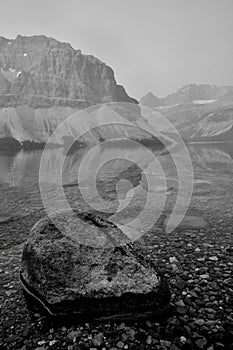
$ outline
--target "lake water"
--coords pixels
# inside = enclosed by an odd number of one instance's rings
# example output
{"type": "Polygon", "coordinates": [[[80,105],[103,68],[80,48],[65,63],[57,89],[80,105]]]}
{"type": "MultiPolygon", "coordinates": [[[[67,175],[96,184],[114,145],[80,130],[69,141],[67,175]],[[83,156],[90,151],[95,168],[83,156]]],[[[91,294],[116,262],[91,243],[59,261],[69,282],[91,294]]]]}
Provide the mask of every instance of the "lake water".
{"type": "Polygon", "coordinates": [[[67,204],[76,208],[81,202],[84,206],[107,212],[117,223],[131,225],[139,230],[149,229],[157,220],[162,213],[167,212],[171,213],[177,200],[179,188],[180,201],[178,211],[182,211],[184,206],[189,200],[188,213],[202,216],[207,220],[223,219],[232,217],[233,173],[233,145],[219,144],[193,144],[188,146],[193,168],[193,180],[191,179],[190,169],[186,169],[186,163],[180,158],[182,177],[181,182],[178,181],[177,168],[174,164],[174,154],[179,154],[179,150],[174,149],[171,156],[163,150],[152,146],[147,152],[144,146],[124,143],[109,143],[93,148],[81,148],[64,157],[64,150],[60,148],[45,151],[39,150],[32,152],[21,151],[14,153],[4,150],[0,150],[0,222],[10,217],[17,218],[42,210],[45,205],[52,211],[63,209],[67,204]],[[187,187],[190,183],[189,179],[192,180],[193,191],[190,199],[187,187]],[[61,178],[65,195],[61,195],[58,184],[61,178]],[[43,168],[39,169],[42,155],[43,153],[43,168]],[[39,185],[39,172],[40,176],[41,189],[39,185]],[[140,216],[145,207],[144,213],[140,216]],[[42,202],[42,197],[46,203],[42,202]]]}

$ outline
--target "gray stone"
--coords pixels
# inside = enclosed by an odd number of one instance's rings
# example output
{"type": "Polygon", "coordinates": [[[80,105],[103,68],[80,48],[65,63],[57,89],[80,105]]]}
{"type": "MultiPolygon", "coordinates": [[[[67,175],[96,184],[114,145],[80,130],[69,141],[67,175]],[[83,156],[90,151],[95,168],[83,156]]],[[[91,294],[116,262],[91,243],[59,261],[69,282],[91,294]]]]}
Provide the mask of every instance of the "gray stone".
{"type": "MultiPolygon", "coordinates": [[[[206,228],[208,224],[204,218],[200,216],[192,216],[186,215],[183,219],[181,215],[176,215],[174,218],[175,221],[181,218],[182,220],[180,224],[178,225],[177,229],[182,230],[190,229],[195,230],[203,229],[206,228]]],[[[164,225],[166,226],[169,218],[168,218],[166,219],[165,220],[164,225]]]]}
{"type": "Polygon", "coordinates": [[[20,278],[26,294],[35,299],[49,313],[55,315],[68,315],[72,314],[105,319],[126,319],[136,315],[140,317],[156,315],[164,311],[170,300],[170,293],[167,285],[151,261],[146,260],[135,243],[131,242],[125,234],[115,225],[107,220],[93,214],[87,214],[76,211],[71,213],[62,213],[54,215],[51,219],[45,218],[38,222],[33,228],[24,248],[22,259],[20,278]],[[59,230],[54,224],[54,219],[59,225],[59,230]]]}

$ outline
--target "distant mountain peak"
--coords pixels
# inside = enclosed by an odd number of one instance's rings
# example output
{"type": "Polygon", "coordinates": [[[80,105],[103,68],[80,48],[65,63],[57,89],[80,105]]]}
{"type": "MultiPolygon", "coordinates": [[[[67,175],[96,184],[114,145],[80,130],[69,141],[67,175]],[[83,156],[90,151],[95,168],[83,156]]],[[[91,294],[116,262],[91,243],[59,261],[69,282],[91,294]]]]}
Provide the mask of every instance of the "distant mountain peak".
{"type": "Polygon", "coordinates": [[[207,101],[223,99],[228,98],[229,96],[233,98],[233,86],[220,86],[205,84],[198,84],[192,83],[184,86],[179,89],[175,92],[167,96],[162,98],[158,98],[153,95],[153,93],[149,93],[140,100],[140,104],[148,107],[153,108],[164,106],[173,106],[179,104],[193,103],[193,101],[198,101],[203,100],[207,101]]]}

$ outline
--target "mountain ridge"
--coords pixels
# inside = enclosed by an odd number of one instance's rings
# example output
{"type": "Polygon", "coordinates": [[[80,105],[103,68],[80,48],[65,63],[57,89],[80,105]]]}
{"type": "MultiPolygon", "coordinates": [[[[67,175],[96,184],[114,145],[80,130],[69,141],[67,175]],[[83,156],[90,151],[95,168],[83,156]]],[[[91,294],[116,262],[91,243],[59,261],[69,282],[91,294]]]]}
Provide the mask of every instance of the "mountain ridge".
{"type": "MultiPolygon", "coordinates": [[[[80,49],[76,50],[68,43],[62,43],[53,38],[49,38],[43,35],[27,36],[18,35],[15,39],[0,38],[0,147],[6,146],[19,148],[24,145],[38,147],[45,144],[58,125],[70,116],[90,106],[115,102],[130,104],[131,108],[121,108],[120,112],[127,120],[135,122],[140,116],[140,111],[137,100],[129,96],[122,85],[117,84],[114,74],[113,69],[99,59],[91,55],[84,55],[80,49]]],[[[74,137],[74,130],[66,125],[67,137],[74,137]]],[[[109,134],[120,134],[121,130],[115,126],[109,134]]],[[[147,138],[149,134],[140,132],[136,134],[142,138],[147,138]]],[[[102,138],[100,129],[96,134],[96,142],[102,138]]],[[[61,145],[61,135],[57,135],[54,141],[61,145]]],[[[93,142],[93,137],[89,140],[93,142]]],[[[87,122],[82,120],[83,124],[87,122]]],[[[90,120],[90,128],[92,123],[90,120]]]]}
{"type": "Polygon", "coordinates": [[[159,99],[151,93],[149,93],[140,100],[140,104],[158,111],[175,126],[183,139],[187,141],[208,142],[214,141],[223,142],[233,142],[233,86],[220,86],[204,84],[189,84],[179,89],[174,93],[167,96],[161,99],[159,99]]]}
{"type": "Polygon", "coordinates": [[[57,99],[56,103],[59,105],[72,105],[74,107],[84,107],[95,103],[116,101],[138,103],[135,99],[129,97],[125,91],[124,87],[117,84],[114,75],[112,68],[94,56],[82,54],[81,50],[76,50],[68,43],[62,43],[53,38],[48,38],[44,35],[28,36],[24,36],[18,35],[14,40],[0,37],[0,95],[4,95],[8,98],[0,98],[0,107],[14,106],[26,103],[32,107],[38,108],[49,107],[55,103],[51,101],[57,99]]]}
{"type": "Polygon", "coordinates": [[[180,88],[175,92],[167,95],[167,96],[160,98],[156,96],[150,91],[145,96],[140,99],[140,104],[149,106],[152,108],[171,105],[181,103],[188,103],[201,99],[205,100],[218,99],[222,99],[232,97],[233,99],[233,86],[227,85],[218,86],[218,85],[203,84],[199,84],[191,83],[184,86],[180,88]]]}

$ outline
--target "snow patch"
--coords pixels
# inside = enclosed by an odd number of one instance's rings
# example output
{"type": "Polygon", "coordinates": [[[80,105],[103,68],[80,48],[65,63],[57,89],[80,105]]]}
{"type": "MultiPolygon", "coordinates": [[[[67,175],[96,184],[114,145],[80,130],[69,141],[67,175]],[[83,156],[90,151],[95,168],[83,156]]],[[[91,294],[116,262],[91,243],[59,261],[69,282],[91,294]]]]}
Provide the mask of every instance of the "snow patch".
{"type": "Polygon", "coordinates": [[[26,57],[27,55],[27,53],[22,54],[26,57]]]}
{"type": "Polygon", "coordinates": [[[161,109],[165,109],[177,106],[181,105],[178,103],[176,104],[165,106],[159,106],[156,108],[161,109]]]}
{"type": "Polygon", "coordinates": [[[11,43],[11,41],[8,41],[9,46],[11,43]]]}
{"type": "Polygon", "coordinates": [[[197,105],[212,103],[218,100],[214,99],[216,100],[207,100],[201,99],[203,100],[193,100],[193,104],[199,104],[197,105]]]}
{"type": "Polygon", "coordinates": [[[8,69],[13,73],[17,70],[10,68],[8,69]]]}

